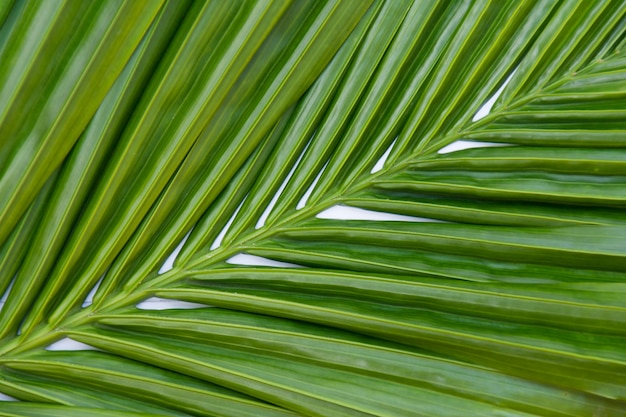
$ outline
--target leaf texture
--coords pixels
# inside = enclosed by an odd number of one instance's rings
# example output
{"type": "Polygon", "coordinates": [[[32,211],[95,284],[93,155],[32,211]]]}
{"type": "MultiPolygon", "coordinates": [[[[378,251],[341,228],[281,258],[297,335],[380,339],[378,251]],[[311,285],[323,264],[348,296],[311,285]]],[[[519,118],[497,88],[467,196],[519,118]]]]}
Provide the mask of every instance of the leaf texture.
{"type": "Polygon", "coordinates": [[[0,284],[0,392],[18,401],[0,402],[0,416],[500,416],[625,416],[626,408],[626,5],[622,0],[582,1],[288,0],[40,2],[16,0],[0,2],[0,284]],[[141,302],[154,297],[192,304],[160,311],[146,309],[141,302]],[[352,208],[379,220],[328,218],[327,209],[352,208]],[[67,337],[93,350],[57,351],[50,345],[67,337]],[[241,265],[237,254],[263,257],[265,266],[241,265]],[[163,265],[174,251],[173,268],[163,265]],[[459,142],[467,149],[450,151],[459,142]]]}

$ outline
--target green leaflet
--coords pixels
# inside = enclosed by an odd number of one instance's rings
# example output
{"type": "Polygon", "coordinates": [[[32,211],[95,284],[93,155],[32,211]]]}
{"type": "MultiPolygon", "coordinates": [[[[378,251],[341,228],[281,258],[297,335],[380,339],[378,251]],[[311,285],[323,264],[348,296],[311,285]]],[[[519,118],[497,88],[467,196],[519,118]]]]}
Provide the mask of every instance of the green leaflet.
{"type": "MultiPolygon", "coordinates": [[[[215,309],[204,309],[191,314],[187,312],[168,312],[105,317],[101,324],[134,332],[119,336],[130,341],[137,341],[136,334],[170,335],[171,339],[181,338],[189,342],[179,352],[180,359],[188,355],[197,358],[192,352],[201,343],[212,349],[212,359],[218,355],[225,360],[236,360],[238,350],[251,359],[258,356],[259,364],[266,362],[281,363],[280,368],[298,367],[298,363],[310,364],[312,369],[321,369],[320,373],[309,373],[305,379],[292,376],[292,384],[306,384],[308,378],[331,378],[339,382],[341,373],[351,373],[355,376],[347,379],[360,379],[360,383],[344,388],[355,394],[353,401],[352,408],[371,407],[370,414],[385,414],[385,408],[393,415],[410,415],[411,411],[427,414],[434,412],[444,415],[458,413],[459,407],[466,407],[478,413],[488,404],[521,410],[529,406],[524,397],[532,398],[538,414],[557,415],[565,406],[573,415],[583,411],[586,403],[591,405],[595,400],[578,396],[567,400],[568,406],[558,405],[561,396],[550,388],[526,383],[514,378],[499,376],[478,367],[464,366],[457,362],[411,350],[405,346],[386,343],[378,340],[309,325],[296,321],[276,319],[215,309]],[[515,386],[515,390],[507,392],[492,383],[499,378],[515,386]],[[430,402],[438,397],[451,402],[445,406],[430,402]],[[386,404],[377,401],[382,390],[388,399],[386,404]],[[465,400],[455,401],[445,395],[454,394],[465,400]],[[373,401],[362,400],[366,392],[373,401]],[[424,402],[414,402],[416,395],[424,402]]],[[[270,373],[260,370],[259,376],[277,382],[284,371],[277,369],[270,373]]],[[[243,368],[245,373],[256,372],[251,367],[243,368]]],[[[336,395],[327,390],[325,396],[329,399],[336,395]]],[[[151,347],[156,341],[145,340],[151,347]]],[[[294,390],[301,385],[293,385],[294,390]]]]}
{"type": "Polygon", "coordinates": [[[626,263],[626,249],[619,244],[622,240],[622,235],[626,230],[626,226],[586,226],[551,228],[514,228],[493,226],[486,229],[473,225],[416,223],[374,222],[352,221],[341,224],[335,221],[321,220],[316,219],[308,222],[300,227],[284,230],[280,235],[297,240],[319,240],[336,241],[348,246],[351,242],[364,244],[369,243],[381,246],[412,249],[416,248],[451,254],[470,255],[502,261],[528,260],[533,263],[560,266],[572,266],[605,270],[622,271],[626,263]]]}
{"type": "Polygon", "coordinates": [[[626,335],[624,322],[626,303],[622,299],[626,286],[622,284],[597,284],[593,291],[584,293],[575,286],[569,287],[557,284],[540,286],[487,283],[483,284],[405,276],[385,276],[306,269],[258,270],[234,268],[223,270],[218,269],[190,274],[190,281],[213,288],[226,287],[246,289],[265,288],[302,293],[348,296],[353,293],[356,297],[378,303],[451,312],[469,316],[489,318],[520,323],[537,324],[574,330],[581,329],[592,332],[626,335]],[[580,315],[574,323],[571,319],[580,315]]]}
{"type": "MultiPolygon", "coordinates": [[[[168,415],[186,415],[209,414],[219,416],[286,416],[293,415],[234,392],[184,376],[100,352],[82,352],[70,354],[64,352],[46,353],[47,354],[2,364],[11,370],[17,372],[17,377],[26,376],[32,371],[44,379],[39,383],[54,386],[74,384],[82,388],[89,388],[101,394],[105,391],[111,404],[102,404],[101,406],[141,411],[151,406],[168,415]],[[120,398],[129,398],[129,403],[119,401],[120,398]]],[[[57,401],[62,400],[55,395],[51,397],[57,401]]]]}
{"type": "Polygon", "coordinates": [[[60,417],[64,416],[71,417],[77,417],[87,415],[97,417],[160,417],[164,414],[137,412],[116,411],[108,409],[73,407],[32,403],[11,403],[9,404],[3,404],[3,408],[0,413],[4,417],[60,417]]]}
{"type": "Polygon", "coordinates": [[[128,59],[161,6],[162,1],[140,2],[114,1],[90,3],[71,1],[59,2],[19,2],[13,12],[19,15],[3,27],[4,41],[0,46],[0,59],[4,64],[0,72],[0,134],[3,138],[0,148],[0,193],[2,200],[0,207],[0,238],[4,239],[50,174],[57,168],[67,154],[128,59]]]}
{"type": "Polygon", "coordinates": [[[23,268],[15,279],[14,289],[7,300],[7,307],[0,315],[1,336],[16,331],[16,327],[22,322],[26,313],[39,308],[32,303],[51,270],[83,207],[97,178],[112,150],[124,125],[128,120],[136,102],[151,75],[157,60],[164,50],[187,7],[186,2],[177,2],[166,5],[157,17],[155,23],[139,46],[105,98],[65,163],[55,184],[54,193],[46,207],[46,215],[38,226],[23,268]]]}
{"type": "MultiPolygon", "coordinates": [[[[624,337],[606,337],[518,324],[509,325],[495,321],[444,313],[434,313],[416,308],[399,306],[346,297],[293,293],[279,290],[259,288],[243,289],[239,287],[223,289],[217,286],[206,290],[196,287],[158,291],[159,296],[233,308],[259,314],[266,314],[294,319],[303,319],[316,323],[358,332],[426,349],[537,381],[542,381],[615,399],[623,400],[625,395],[623,377],[626,360],[623,350],[624,337]]],[[[91,338],[81,338],[84,342],[95,343],[91,338]]]]}
{"type": "Polygon", "coordinates": [[[387,274],[411,275],[449,278],[481,282],[490,281],[522,283],[585,282],[612,282],[623,283],[626,276],[623,271],[599,271],[594,268],[579,268],[575,269],[565,266],[545,265],[534,263],[532,258],[517,259],[513,261],[494,260],[470,255],[432,251],[425,248],[408,248],[380,246],[368,242],[363,244],[351,243],[347,246],[344,242],[322,239],[322,241],[309,240],[296,242],[291,239],[277,239],[265,244],[262,248],[249,246],[242,249],[251,254],[305,266],[387,274]]]}

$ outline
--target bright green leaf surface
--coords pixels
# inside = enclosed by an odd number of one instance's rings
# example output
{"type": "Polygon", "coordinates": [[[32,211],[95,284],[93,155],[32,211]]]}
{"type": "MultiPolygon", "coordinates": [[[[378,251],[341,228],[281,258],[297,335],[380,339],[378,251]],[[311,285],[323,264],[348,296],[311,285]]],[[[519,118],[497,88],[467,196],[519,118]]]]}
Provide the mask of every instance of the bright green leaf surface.
{"type": "Polygon", "coordinates": [[[19,401],[0,403],[0,416],[225,416],[502,416],[625,416],[626,405],[626,3],[622,0],[504,1],[370,0],[277,1],[127,0],[80,1],[0,0],[0,293],[5,294],[0,313],[0,392],[19,401]],[[339,220],[317,215],[337,205],[413,217],[388,220],[339,220]],[[199,304],[155,312],[138,303],[154,296],[199,304]],[[96,351],[54,351],[45,348],[66,337],[92,346],[96,351]],[[239,253],[288,263],[282,266],[231,265],[239,253]],[[479,148],[448,152],[446,146],[460,140],[478,143],[479,148]],[[163,272],[163,262],[180,245],[173,269],[163,272]],[[494,105],[486,116],[476,115],[489,100],[494,105]],[[83,302],[93,290],[93,304],[83,302]]]}

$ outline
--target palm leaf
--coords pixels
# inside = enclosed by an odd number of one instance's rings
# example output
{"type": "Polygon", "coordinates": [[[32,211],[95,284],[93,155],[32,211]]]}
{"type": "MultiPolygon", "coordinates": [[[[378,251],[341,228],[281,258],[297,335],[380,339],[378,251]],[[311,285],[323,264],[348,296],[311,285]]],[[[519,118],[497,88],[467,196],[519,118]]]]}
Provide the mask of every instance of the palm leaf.
{"type": "Polygon", "coordinates": [[[448,416],[471,415],[544,416],[625,416],[626,410],[626,8],[624,1],[453,1],[417,0],[231,1],[12,1],[0,2],[0,286],[0,392],[16,401],[0,403],[1,416],[448,416]],[[80,350],[59,350],[57,342],[67,338],[85,345],[80,350]],[[143,302],[154,297],[167,300],[165,310],[151,310],[143,302]],[[263,265],[242,264],[241,255],[263,257],[263,265]],[[351,209],[349,221],[333,214],[337,208],[351,209]]]}

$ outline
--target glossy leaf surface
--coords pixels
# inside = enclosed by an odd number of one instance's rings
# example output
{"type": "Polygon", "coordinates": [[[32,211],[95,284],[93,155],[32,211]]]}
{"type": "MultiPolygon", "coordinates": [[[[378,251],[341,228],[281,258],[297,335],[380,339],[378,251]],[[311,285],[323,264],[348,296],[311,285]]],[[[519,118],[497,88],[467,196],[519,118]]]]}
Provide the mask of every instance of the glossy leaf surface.
{"type": "Polygon", "coordinates": [[[101,0],[0,1],[0,292],[4,294],[0,316],[0,393],[18,401],[0,401],[0,416],[387,416],[625,416],[626,402],[626,3],[621,0],[510,1],[360,0],[289,1],[101,0]],[[83,344],[83,350],[65,350],[57,343],[67,338],[83,344]],[[241,264],[243,254],[265,258],[262,266],[241,264]],[[327,214],[338,208],[351,209],[351,220],[327,214]],[[161,312],[148,306],[154,298],[167,308],[161,312]]]}

